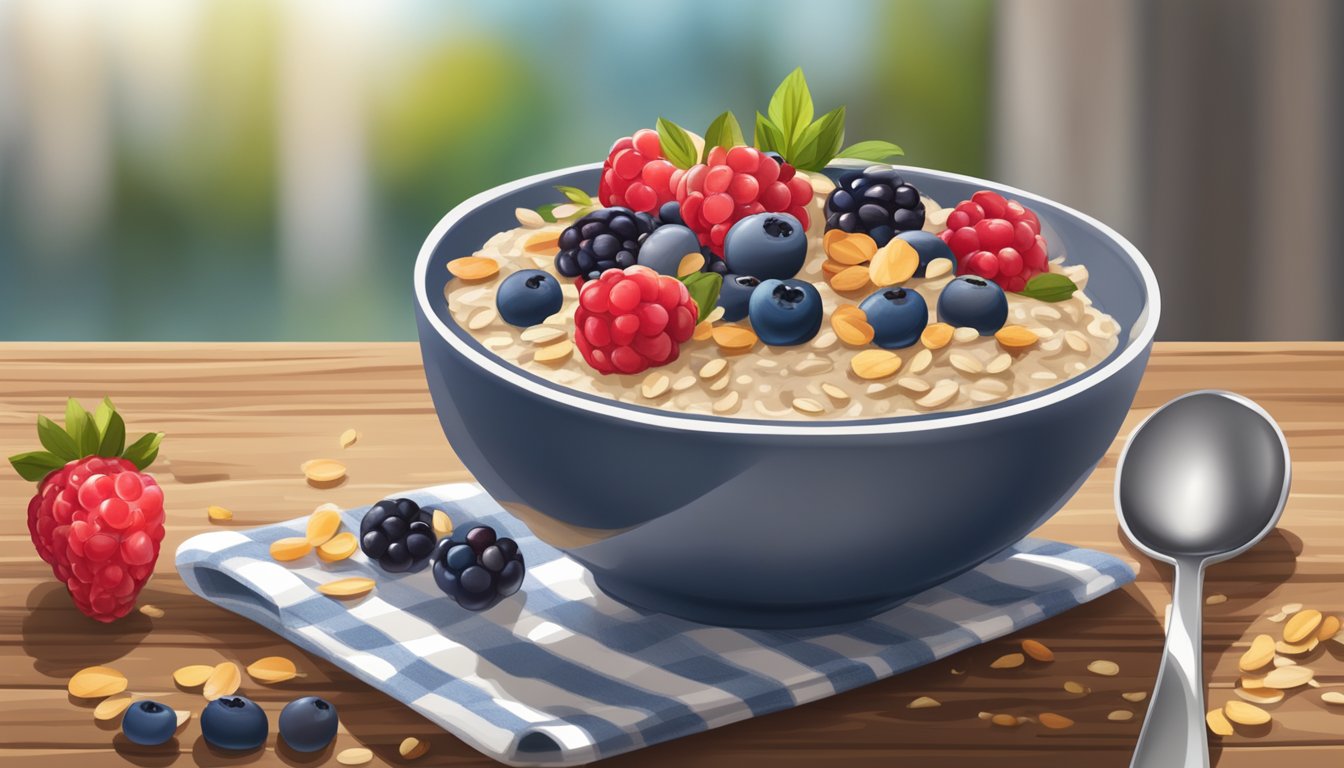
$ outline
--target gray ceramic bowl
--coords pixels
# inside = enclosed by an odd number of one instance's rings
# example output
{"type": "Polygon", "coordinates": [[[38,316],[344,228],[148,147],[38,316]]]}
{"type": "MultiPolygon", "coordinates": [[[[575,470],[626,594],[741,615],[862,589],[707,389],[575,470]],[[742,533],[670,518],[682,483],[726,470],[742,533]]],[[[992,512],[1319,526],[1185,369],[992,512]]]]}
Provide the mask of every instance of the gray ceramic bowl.
{"type": "Polygon", "coordinates": [[[1081,376],[1031,396],[951,414],[838,422],[771,421],[687,415],[629,405],[555,385],[499,359],[455,324],[445,304],[446,262],[475,251],[492,235],[516,225],[514,209],[554,202],[557,183],[595,189],[600,166],[589,165],[533,176],[482,193],[458,205],[437,224],[420,251],[415,270],[419,338],[428,384],[444,432],[461,460],[488,492],[539,536],[589,567],[603,590],[628,603],[710,624],[767,627],[811,626],[865,618],[967,570],[1031,532],[1070,499],[1111,444],[1132,402],[1149,354],[1159,314],[1159,294],[1152,271],[1134,246],[1100,222],[1039,196],[988,181],[916,168],[899,168],[918,189],[949,206],[985,187],[1019,200],[1038,212],[1054,255],[1063,247],[1070,262],[1088,265],[1090,297],[1121,324],[1121,344],[1109,358],[1081,376]]]}

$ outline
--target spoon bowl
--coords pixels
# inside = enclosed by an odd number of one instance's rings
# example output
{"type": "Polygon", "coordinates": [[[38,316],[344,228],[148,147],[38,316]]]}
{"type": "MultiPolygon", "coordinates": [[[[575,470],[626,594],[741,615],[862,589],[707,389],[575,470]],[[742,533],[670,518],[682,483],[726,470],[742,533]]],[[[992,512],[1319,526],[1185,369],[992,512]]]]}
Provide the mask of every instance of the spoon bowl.
{"type": "Polygon", "coordinates": [[[1127,536],[1148,555],[1174,565],[1173,597],[1164,653],[1149,708],[1131,765],[1137,768],[1209,766],[1201,666],[1202,581],[1206,566],[1235,557],[1262,539],[1277,525],[1289,493],[1291,466],[1286,438],[1271,417],[1253,401],[1229,392],[1196,391],[1173,400],[1154,412],[1133,431],[1121,455],[1116,474],[1116,505],[1120,523],[1127,536]]]}

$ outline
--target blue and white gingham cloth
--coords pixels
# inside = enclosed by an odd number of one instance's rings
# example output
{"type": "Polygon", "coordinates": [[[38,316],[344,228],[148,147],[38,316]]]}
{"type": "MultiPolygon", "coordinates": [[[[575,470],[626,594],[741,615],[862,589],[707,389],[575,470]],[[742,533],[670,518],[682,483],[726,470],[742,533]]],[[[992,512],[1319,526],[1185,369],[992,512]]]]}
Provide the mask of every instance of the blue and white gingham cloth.
{"type": "MultiPolygon", "coordinates": [[[[629,607],[601,593],[585,568],[535,537],[474,484],[452,484],[401,494],[447,513],[456,526],[478,521],[518,540],[528,571],[522,591],[482,613],[464,611],[439,591],[429,571],[388,575],[358,554],[330,565],[311,555],[291,563],[274,562],[267,549],[274,539],[303,534],[306,518],[245,531],[222,531],[198,535],[179,546],[175,562],[187,586],[208,600],[264,626],[401,701],[487,755],[510,765],[570,765],[587,762],[830,696],[927,663],[1029,625],[1112,590],[1135,578],[1127,566],[1112,556],[1051,541],[1025,539],[977,568],[869,620],[808,630],[748,630],[711,627],[629,607]],[[378,585],[368,596],[355,600],[332,599],[314,591],[321,583],[357,575],[373,577],[378,585]]],[[[344,511],[345,526],[356,531],[365,508],[344,511]]]]}

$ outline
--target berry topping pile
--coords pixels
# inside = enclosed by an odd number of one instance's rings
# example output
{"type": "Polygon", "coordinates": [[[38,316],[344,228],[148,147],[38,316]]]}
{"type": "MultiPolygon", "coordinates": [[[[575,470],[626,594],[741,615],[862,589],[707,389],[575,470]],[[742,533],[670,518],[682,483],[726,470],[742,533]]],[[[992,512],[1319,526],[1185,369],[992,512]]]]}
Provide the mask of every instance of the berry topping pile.
{"type": "Polygon", "coordinates": [[[721,256],[726,235],[736,222],[748,216],[765,212],[787,212],[806,229],[809,219],[804,207],[812,200],[813,192],[809,183],[797,175],[794,167],[751,147],[735,146],[730,149],[718,146],[710,149],[705,162],[692,166],[689,170],[675,172],[672,179],[682,219],[697,235],[701,243],[721,256]]]}
{"type": "Polygon", "coordinates": [[[1014,200],[1007,200],[996,192],[983,190],[973,194],[970,200],[962,201],[947,218],[947,228],[940,236],[949,246],[957,258],[961,272],[976,275],[995,282],[1006,291],[1022,292],[1032,278],[1048,271],[1047,245],[1040,233],[1040,223],[1035,214],[1014,200]]]}
{"type": "Polygon", "coordinates": [[[512,538],[498,537],[495,530],[487,525],[459,529],[451,536],[439,541],[432,554],[434,578],[441,590],[467,610],[480,610],[488,607],[499,599],[516,593],[521,586],[525,573],[525,562],[517,544],[512,538]]]}
{"type": "Polygon", "coordinates": [[[99,621],[109,622],[128,614],[152,573],[164,535],[164,494],[152,476],[144,472],[156,457],[163,433],[149,433],[129,446],[125,445],[126,426],[109,399],[104,401],[92,415],[71,398],[67,405],[64,429],[45,417],[38,417],[39,439],[47,450],[15,455],[9,461],[24,479],[41,483],[28,505],[28,528],[39,555],[51,566],[54,576],[64,583],[80,612],[99,621]]]}
{"type": "Polygon", "coordinates": [[[652,366],[663,365],[677,358],[680,345],[690,339],[698,318],[698,309],[686,286],[675,278],[659,274],[646,267],[637,265],[623,270],[612,269],[602,273],[599,279],[586,282],[580,290],[575,318],[575,341],[581,353],[590,366],[602,373],[636,374],[652,366]]]}
{"type": "Polygon", "coordinates": [[[382,500],[370,507],[361,520],[360,533],[360,546],[364,554],[388,572],[400,572],[417,568],[425,562],[434,546],[436,539],[432,526],[432,515],[410,499],[382,500]]]}
{"type": "Polygon", "coordinates": [[[582,217],[562,232],[558,242],[560,250],[555,259],[556,270],[565,277],[588,277],[591,273],[614,269],[623,269],[635,265],[641,242],[657,227],[657,223],[648,213],[637,213],[627,208],[613,207],[599,209],[582,217]]]}
{"type": "Polygon", "coordinates": [[[598,197],[604,206],[624,207],[637,212],[656,212],[663,204],[676,199],[671,183],[676,167],[664,157],[658,132],[650,129],[641,129],[631,136],[619,139],[612,147],[603,166],[598,197]]]}
{"type": "Polygon", "coordinates": [[[826,230],[838,229],[848,233],[862,232],[869,235],[879,247],[886,245],[897,233],[920,230],[925,223],[925,207],[917,189],[906,182],[895,169],[887,166],[872,166],[860,172],[848,172],[840,174],[836,187],[826,200],[826,230]]]}

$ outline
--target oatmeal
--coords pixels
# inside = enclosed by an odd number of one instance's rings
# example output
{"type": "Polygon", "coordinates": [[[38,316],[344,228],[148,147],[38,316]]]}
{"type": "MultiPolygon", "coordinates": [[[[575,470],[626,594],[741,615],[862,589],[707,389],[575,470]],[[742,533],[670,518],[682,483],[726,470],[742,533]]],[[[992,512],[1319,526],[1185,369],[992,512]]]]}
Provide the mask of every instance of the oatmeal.
{"type": "MultiPolygon", "coordinates": [[[[691,314],[696,326],[669,361],[631,374],[599,372],[575,336],[580,289],[557,265],[563,232],[585,211],[576,205],[557,223],[546,223],[532,211],[519,211],[520,226],[492,237],[479,251],[450,263],[445,295],[454,320],[497,357],[558,385],[628,403],[677,412],[760,419],[845,420],[905,416],[974,408],[1038,392],[1075,377],[1099,364],[1118,346],[1119,324],[1088,299],[1086,267],[1067,264],[1058,252],[1042,272],[1061,279],[1038,281],[1003,276],[1029,273],[1012,247],[972,252],[960,259],[934,258],[926,263],[901,238],[879,248],[873,237],[825,227],[835,220],[836,185],[822,174],[797,173],[811,188],[811,199],[804,204],[806,252],[794,276],[772,289],[786,300],[811,301],[802,284],[810,284],[820,302],[821,323],[815,328],[777,328],[749,317],[727,320],[728,293],[721,291],[717,308],[691,314]],[[560,310],[527,328],[505,322],[497,304],[501,283],[522,270],[538,270],[556,280],[560,310]],[[1006,298],[1006,317],[980,326],[948,323],[949,303],[939,301],[956,280],[975,319],[979,289],[1006,298]],[[914,337],[900,338],[910,313],[920,313],[914,337]],[[986,273],[1009,285],[1007,290],[987,289],[986,273]],[[1057,285],[1069,286],[1061,296],[1050,293],[1057,285]]],[[[959,213],[981,208],[942,208],[933,200],[922,196],[923,231],[937,236],[951,225],[975,231],[959,213]]],[[[681,279],[710,273],[702,255],[683,251],[658,272],[681,279]]],[[[652,311],[670,329],[682,308],[652,311]]],[[[1031,234],[1020,230],[1003,235],[1027,243],[1031,234]]],[[[1035,216],[1011,200],[1018,219],[1035,216]]],[[[955,249],[958,231],[943,237],[955,249]]],[[[982,226],[984,238],[993,237],[992,227],[982,226]]]]}

